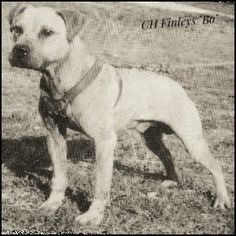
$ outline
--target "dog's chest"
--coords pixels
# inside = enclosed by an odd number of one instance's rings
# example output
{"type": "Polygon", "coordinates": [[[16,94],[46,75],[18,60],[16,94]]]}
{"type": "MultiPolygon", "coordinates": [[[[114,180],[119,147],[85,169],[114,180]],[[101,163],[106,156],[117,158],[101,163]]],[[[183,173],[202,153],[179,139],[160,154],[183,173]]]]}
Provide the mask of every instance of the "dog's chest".
{"type": "Polygon", "coordinates": [[[68,128],[71,128],[75,130],[82,130],[82,128],[80,124],[81,113],[78,109],[74,109],[75,107],[73,102],[69,104],[68,105],[66,109],[66,113],[69,124],[70,127],[68,128]]]}
{"type": "Polygon", "coordinates": [[[53,82],[52,79],[48,76],[44,75],[41,77],[40,84],[40,107],[39,105],[41,115],[42,115],[47,127],[51,128],[55,127],[58,123],[58,122],[63,123],[64,126],[74,129],[76,129],[76,125],[73,118],[71,110],[71,106],[69,103],[65,109],[65,116],[56,115],[58,116],[56,118],[50,117],[49,113],[51,113],[56,109],[56,105],[55,101],[57,101],[57,99],[61,99],[63,95],[63,88],[61,84],[59,79],[53,79],[53,82]]]}

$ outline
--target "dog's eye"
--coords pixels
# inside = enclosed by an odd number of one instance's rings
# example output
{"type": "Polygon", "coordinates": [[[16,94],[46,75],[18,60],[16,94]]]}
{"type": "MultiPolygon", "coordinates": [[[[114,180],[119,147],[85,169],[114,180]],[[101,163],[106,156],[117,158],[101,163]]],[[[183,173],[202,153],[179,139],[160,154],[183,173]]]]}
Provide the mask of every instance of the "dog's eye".
{"type": "Polygon", "coordinates": [[[18,35],[23,34],[23,28],[19,26],[14,26],[10,28],[10,31],[13,32],[18,35]]]}
{"type": "Polygon", "coordinates": [[[41,29],[39,36],[44,37],[48,37],[52,35],[53,33],[54,35],[54,31],[47,29],[43,29],[42,31],[41,29]]]}

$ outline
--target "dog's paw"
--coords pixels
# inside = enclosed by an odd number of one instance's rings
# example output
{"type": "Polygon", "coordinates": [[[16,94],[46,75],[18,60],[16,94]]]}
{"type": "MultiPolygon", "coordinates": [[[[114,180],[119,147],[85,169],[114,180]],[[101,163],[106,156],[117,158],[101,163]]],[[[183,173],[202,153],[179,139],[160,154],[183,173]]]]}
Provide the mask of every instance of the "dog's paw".
{"type": "Polygon", "coordinates": [[[171,188],[179,186],[177,185],[179,184],[175,181],[171,180],[164,180],[161,184],[162,187],[167,188],[171,188]]]}
{"type": "Polygon", "coordinates": [[[62,199],[58,200],[59,199],[54,200],[49,198],[48,200],[43,203],[40,207],[41,210],[48,210],[53,212],[56,211],[62,204],[63,199],[62,201],[62,199]]]}
{"type": "Polygon", "coordinates": [[[216,208],[220,208],[223,209],[230,208],[231,206],[231,204],[228,196],[223,196],[225,197],[218,197],[215,199],[214,206],[212,207],[216,208]]]}
{"type": "Polygon", "coordinates": [[[99,225],[101,222],[103,218],[103,213],[100,212],[96,210],[90,209],[88,211],[83,214],[76,217],[76,221],[81,225],[99,225]]]}

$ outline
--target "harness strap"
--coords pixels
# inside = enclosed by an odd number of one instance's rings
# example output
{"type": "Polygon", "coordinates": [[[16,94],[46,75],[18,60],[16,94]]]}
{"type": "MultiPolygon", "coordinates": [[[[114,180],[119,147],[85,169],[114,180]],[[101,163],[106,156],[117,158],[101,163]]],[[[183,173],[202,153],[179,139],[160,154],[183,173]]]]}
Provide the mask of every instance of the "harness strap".
{"type": "Polygon", "coordinates": [[[92,67],[83,77],[78,83],[74,85],[71,89],[64,93],[64,95],[62,98],[65,102],[67,104],[69,103],[78,95],[92,83],[97,77],[101,70],[104,63],[103,61],[97,59],[92,67]]]}

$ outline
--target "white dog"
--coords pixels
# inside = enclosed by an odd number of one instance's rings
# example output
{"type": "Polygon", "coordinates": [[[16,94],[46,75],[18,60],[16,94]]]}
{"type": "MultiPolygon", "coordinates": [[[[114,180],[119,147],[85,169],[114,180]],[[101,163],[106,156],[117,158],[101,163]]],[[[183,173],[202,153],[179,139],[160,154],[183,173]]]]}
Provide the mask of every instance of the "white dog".
{"type": "Polygon", "coordinates": [[[124,128],[133,123],[149,149],[160,157],[166,169],[168,180],[177,182],[177,176],[172,159],[162,140],[163,133],[175,133],[181,140],[193,158],[210,170],[215,180],[217,197],[214,206],[223,208],[231,206],[227,192],[221,166],[211,154],[202,133],[201,120],[194,104],[189,98],[183,89],[177,82],[158,74],[138,69],[132,69],[116,68],[106,63],[102,63],[91,54],[80,40],[79,32],[84,22],[84,16],[68,10],[57,11],[46,7],[18,6],[12,10],[9,16],[9,21],[15,44],[8,58],[12,66],[37,70],[43,73],[41,81],[41,96],[39,109],[48,131],[48,148],[52,159],[54,170],[51,195],[43,205],[46,209],[57,209],[62,203],[67,185],[66,162],[66,143],[64,137],[67,126],[82,131],[94,140],[96,151],[96,181],[94,198],[89,210],[75,219],[82,224],[99,224],[103,218],[105,205],[109,199],[109,195],[112,175],[114,149],[117,141],[117,131],[124,128]],[[63,106],[64,112],[59,115],[63,106]]]}

